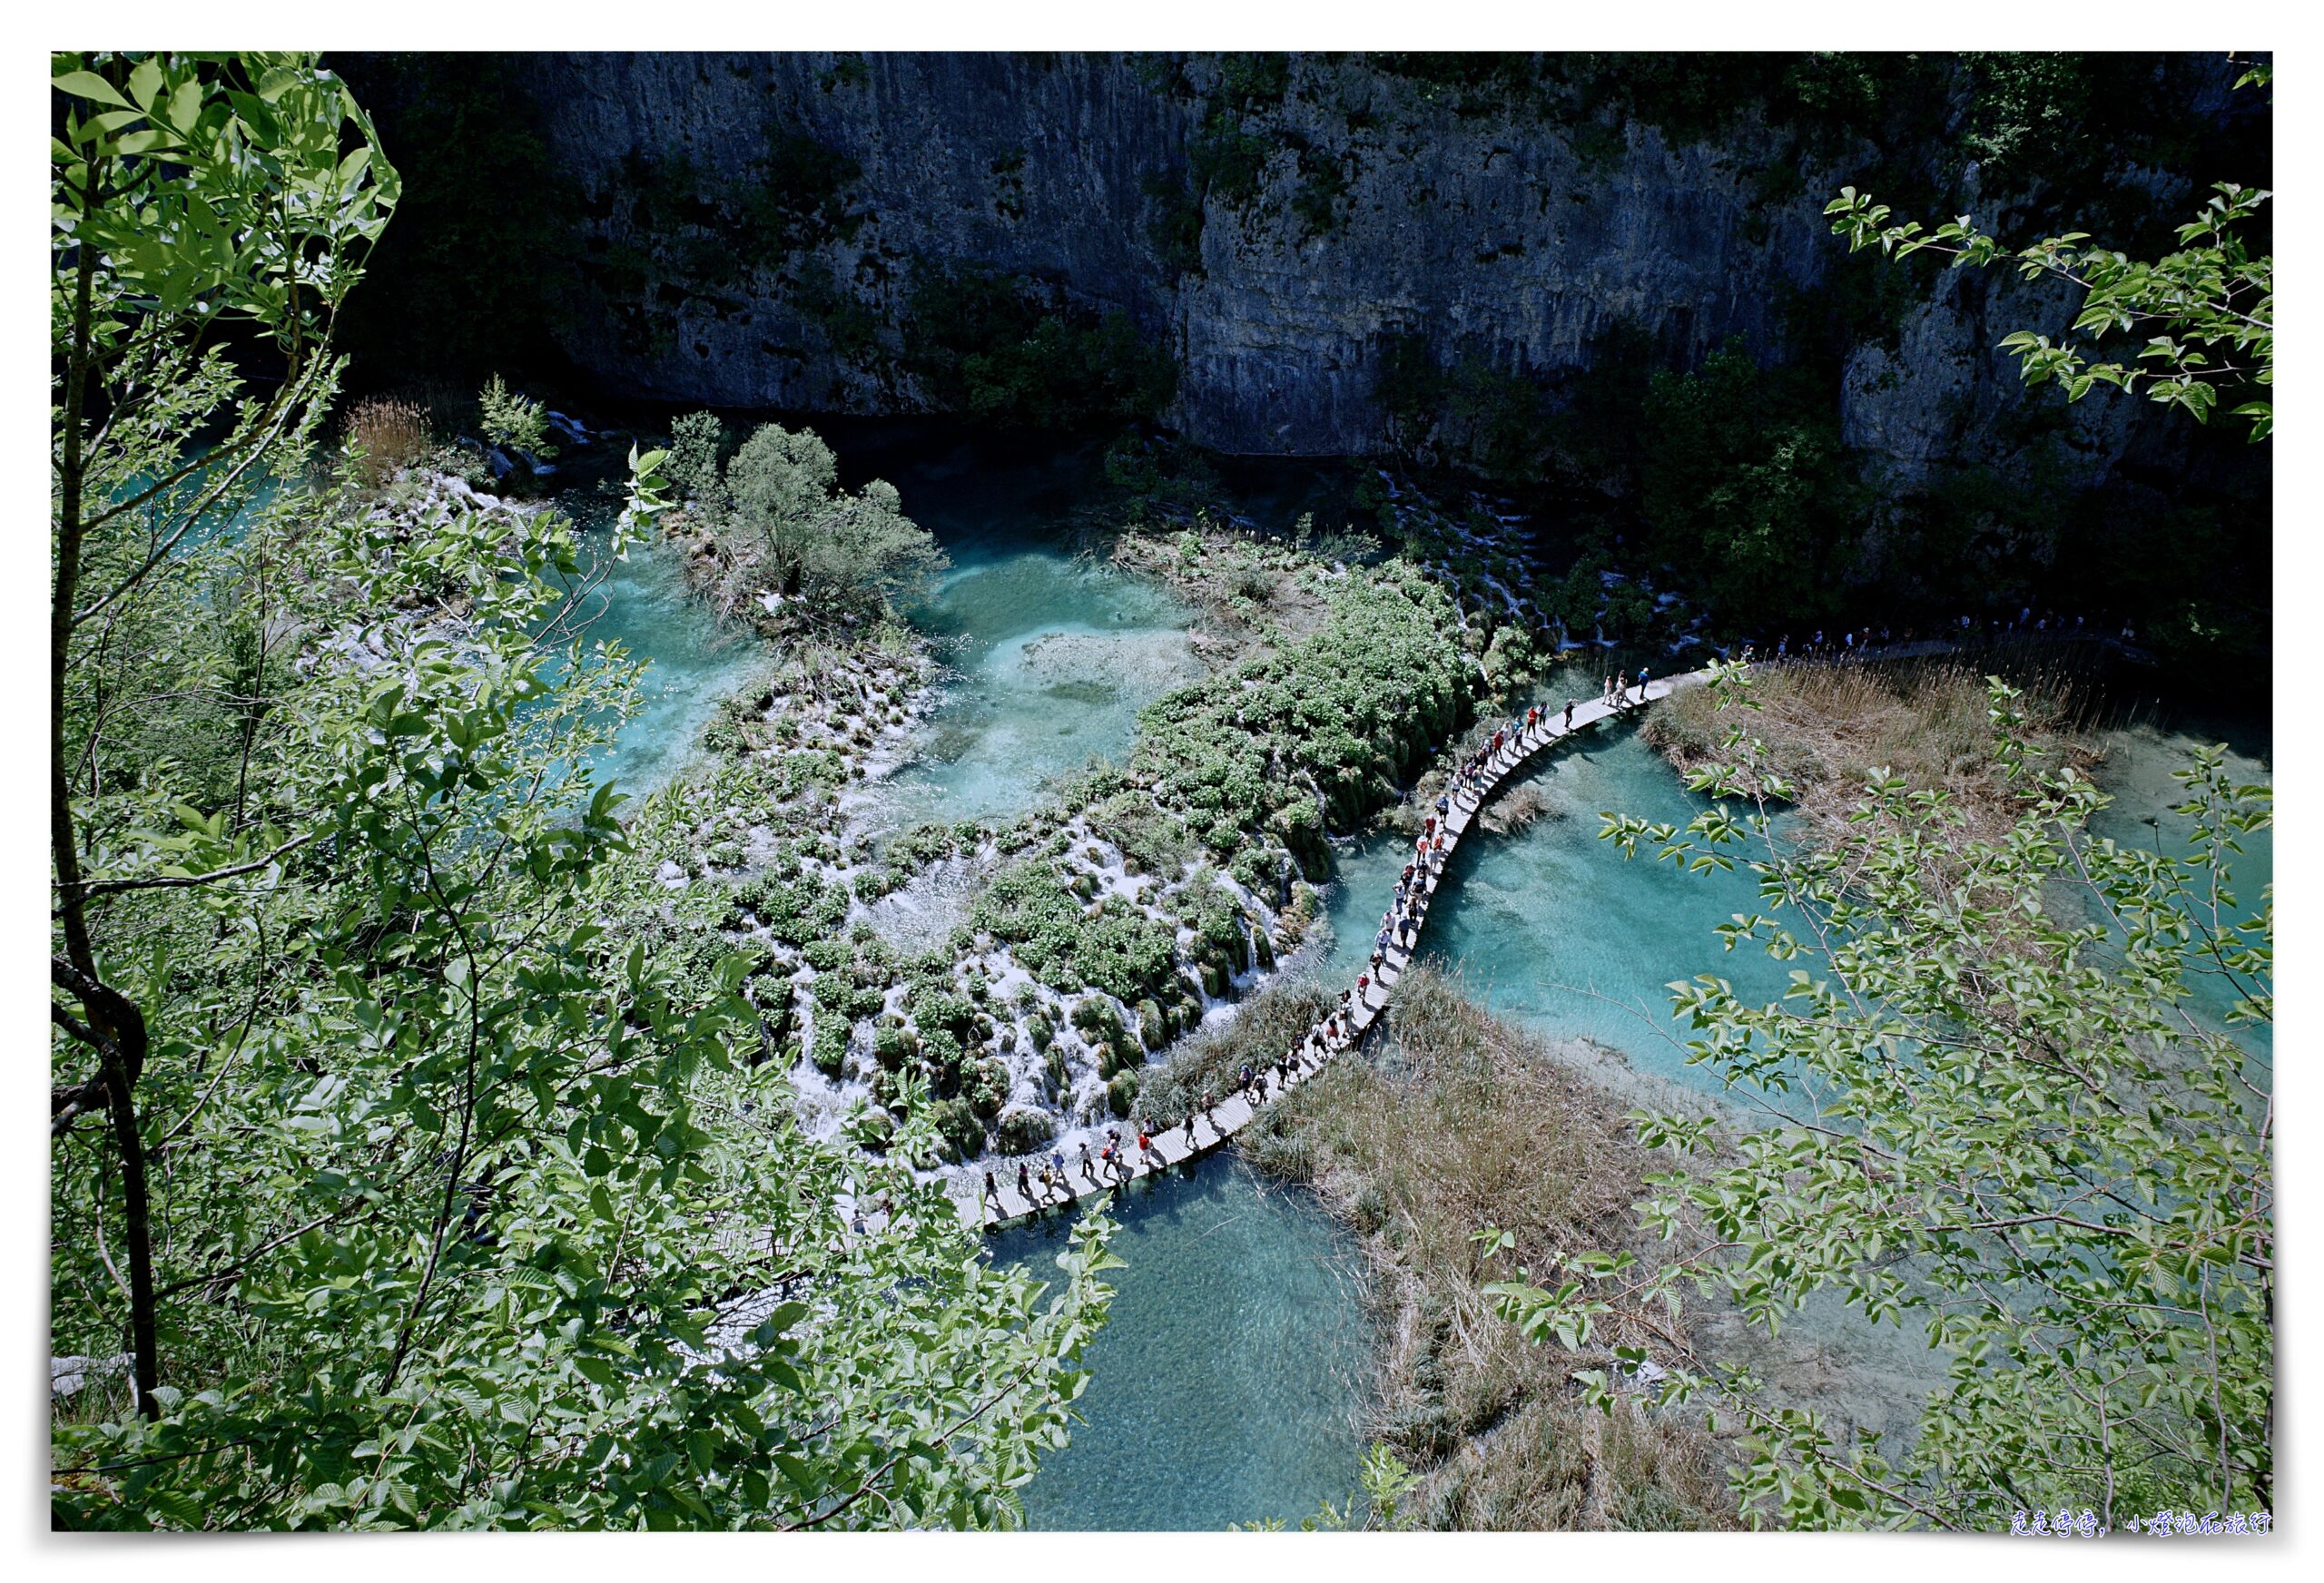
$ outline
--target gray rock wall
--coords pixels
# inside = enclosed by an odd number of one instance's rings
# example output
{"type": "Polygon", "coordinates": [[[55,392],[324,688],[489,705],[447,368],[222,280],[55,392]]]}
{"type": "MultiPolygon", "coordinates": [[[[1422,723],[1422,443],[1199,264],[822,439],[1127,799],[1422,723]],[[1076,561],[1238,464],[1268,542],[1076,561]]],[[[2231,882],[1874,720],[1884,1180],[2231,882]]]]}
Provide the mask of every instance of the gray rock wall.
{"type": "MultiPolygon", "coordinates": [[[[859,412],[912,411],[930,402],[900,359],[911,280],[926,261],[980,263],[1047,283],[1072,302],[1124,310],[1171,349],[1182,372],[1172,420],[1196,444],[1233,453],[1328,454],[1377,450],[1385,437],[1374,390],[1386,349],[1405,336],[1542,379],[1589,367],[1606,329],[1629,320],[1680,361],[1738,335],[1764,354],[1779,351],[1787,299],[1851,263],[1819,211],[1844,173],[1811,171],[1791,197],[1770,199],[1764,176],[1784,148],[1776,134],[1747,129],[1717,145],[1670,146],[1654,126],[1576,127],[1509,113],[1469,115],[1356,60],[1297,57],[1283,102],[1251,122],[1272,148],[1246,202],[1205,204],[1198,272],[1177,273],[1153,235],[1202,129],[1202,99],[1158,86],[1154,64],[1120,56],[974,54],[578,55],[532,56],[525,75],[556,162],[590,195],[586,242],[593,259],[648,260],[647,282],[626,277],[578,304],[567,349],[582,368],[629,390],[676,401],[859,412]],[[730,208],[763,184],[769,133],[809,136],[858,167],[842,193],[847,221],[793,250],[737,241],[733,225],[640,219],[637,173],[684,157],[730,208]],[[1321,230],[1295,207],[1305,168],[1341,171],[1345,185],[1321,230]]],[[[2009,416],[2024,399],[1988,299],[2002,292],[2009,327],[2062,317],[2063,302],[1994,277],[1953,278],[1909,316],[1896,349],[1858,347],[1846,371],[1843,418],[1848,437],[1907,482],[1946,459],[2004,459],[2017,446],[2009,416]]],[[[2142,413],[2121,401],[2092,399],[2073,410],[2070,441],[2101,474],[2142,429],[2142,413]]],[[[1217,68],[1194,60],[1185,80],[1207,92],[1217,68]]]]}

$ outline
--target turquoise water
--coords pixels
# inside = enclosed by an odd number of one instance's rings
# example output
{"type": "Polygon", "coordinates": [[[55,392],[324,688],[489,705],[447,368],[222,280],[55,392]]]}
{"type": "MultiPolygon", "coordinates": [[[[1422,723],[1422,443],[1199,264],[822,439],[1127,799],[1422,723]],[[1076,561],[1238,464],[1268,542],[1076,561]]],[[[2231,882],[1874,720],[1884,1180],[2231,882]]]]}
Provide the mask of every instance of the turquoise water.
{"type": "MultiPolygon", "coordinates": [[[[1683,1030],[1670,1017],[1668,983],[1709,971],[1727,978],[1746,999],[1769,1000],[1782,994],[1789,970],[1750,946],[1729,955],[1712,931],[1737,913],[1758,910],[1756,883],[1747,873],[1687,874],[1671,864],[1630,860],[1598,837],[1600,810],[1682,823],[1704,805],[1630,726],[1615,726],[1541,756],[1528,779],[1549,805],[1531,827],[1506,837],[1478,830],[1463,841],[1423,939],[1420,958],[1459,974],[1476,997],[1493,1010],[1550,1037],[1587,1037],[1620,1049],[1637,1069],[1714,1092],[1721,1086],[1714,1071],[1684,1064],[1683,1030]]],[[[2107,733],[2100,782],[2117,800],[2095,822],[2096,831],[2120,841],[2183,852],[2190,821],[2166,811],[2184,792],[2170,777],[2200,738],[2144,728],[2107,733]]],[[[1322,962],[1328,981],[1353,978],[1367,957],[1380,912],[1411,848],[1400,836],[1357,842],[1344,853],[1324,914],[1334,931],[1322,962]]],[[[2256,908],[2272,874],[2272,831],[2244,838],[2233,890],[2245,912],[2256,908]]],[[[2216,1017],[2233,994],[2221,979],[2197,980],[2196,1002],[2216,1017]]],[[[2228,769],[2240,782],[2271,778],[2266,761],[2235,753],[2228,769]]],[[[2264,1055],[2272,1042],[2264,1028],[2237,1034],[2264,1055]]]]}
{"type": "MultiPolygon", "coordinates": [[[[1213,1160],[1191,1178],[1157,1183],[1123,1204],[1113,1318],[1091,1349],[1092,1381],[1068,1448],[1051,1456],[1023,1493],[1030,1524],[1054,1529],[1207,1529],[1275,1518],[1291,1523],[1354,1490],[1373,1346],[1355,1250],[1306,1195],[1266,1186],[1239,1161],[1213,1160]]],[[[1068,459],[1032,457],[980,469],[943,452],[924,464],[907,455],[876,458],[912,516],[937,535],[954,564],[913,617],[950,669],[923,761],[893,778],[881,812],[893,824],[1008,818],[1030,806],[1045,783],[1096,757],[1125,755],[1140,706],[1199,671],[1186,640],[1193,615],[1166,590],[1073,556],[1063,520],[1088,470],[1068,459]]],[[[681,765],[719,697],[748,678],[757,644],[686,599],[675,555],[658,543],[636,546],[602,585],[590,637],[617,638],[650,660],[645,705],[603,761],[636,792],[681,765]]],[[[1052,1223],[995,1239],[994,1255],[1050,1279],[1064,1228],[1052,1223]]]]}
{"type": "MultiPolygon", "coordinates": [[[[2102,740],[2106,758],[2095,778],[2116,800],[2093,821],[2093,831],[2123,844],[2183,857],[2189,853],[2192,820],[2169,811],[2186,797],[2186,789],[2172,778],[2172,772],[2188,768],[2194,747],[2221,741],[2211,733],[2140,727],[2107,733],[2102,740]]],[[[2240,922],[2260,909],[2273,876],[2273,827],[2237,838],[2242,853],[2230,855],[2228,890],[2238,905],[2221,909],[2224,921],[2240,922]]],[[[2193,978],[2191,999],[2201,1014],[2215,1027],[2225,1027],[2225,1011],[2242,993],[2221,973],[2210,970],[2193,978]]],[[[2272,764],[2264,749],[2245,742],[2240,752],[2232,745],[2223,766],[2236,783],[2272,782],[2272,764]]],[[[2264,1060],[2272,1057],[2272,1027],[2239,1026],[2228,1030],[2243,1045],[2264,1060]]]]}
{"type": "Polygon", "coordinates": [[[932,637],[949,670],[922,760],[894,776],[885,801],[898,825],[1011,818],[1029,808],[1043,786],[1098,757],[1119,762],[1129,750],[1138,710],[1164,692],[1202,674],[1187,641],[1193,614],[1164,588],[1065,553],[1036,526],[986,523],[942,535],[953,564],[913,623],[932,637]]]}
{"type": "Polygon", "coordinates": [[[720,699],[744,685],[766,652],[755,634],[735,623],[725,622],[688,594],[678,550],[656,537],[632,546],[625,561],[604,560],[604,530],[591,529],[584,545],[598,551],[603,576],[574,614],[585,644],[617,641],[648,664],[640,684],[639,706],[593,765],[635,796],[666,782],[688,759],[720,699]]]}
{"type": "MultiPolygon", "coordinates": [[[[1502,837],[1479,828],[1464,838],[1432,909],[1419,958],[1460,975],[1473,996],[1495,1012],[1552,1037],[1588,1037],[1622,1050],[1641,1071],[1715,1091],[1717,1076],[1685,1063],[1680,1027],[1670,1018],[1669,983],[1707,971],[1727,977],[1746,998],[1772,998],[1786,985],[1786,968],[1749,948],[1727,955],[1711,930],[1735,913],[1757,910],[1757,882],[1747,873],[1690,874],[1645,855],[1628,860],[1599,834],[1601,810],[1682,824],[1704,805],[1627,724],[1605,727],[1540,755],[1527,779],[1548,804],[1541,818],[1521,831],[1502,837]]],[[[1334,932],[1323,962],[1327,981],[1351,980],[1367,958],[1380,912],[1411,850],[1408,840],[1374,837],[1344,853],[1324,913],[1334,932]]]]}
{"type": "MultiPolygon", "coordinates": [[[[1129,1266],[1110,1275],[1118,1292],[1109,1322],[1086,1354],[1092,1374],[1068,1447],[1049,1456],[1022,1494],[1031,1527],[1050,1529],[1204,1529],[1275,1518],[1294,1525],[1325,1499],[1343,1505],[1355,1489],[1360,1448],[1356,1413],[1368,1394],[1374,1338],[1362,1300],[1360,1254],[1304,1193],[1266,1185],[1239,1160],[1214,1157],[1190,1178],[1174,1177],[1133,1193],[1116,1212],[1123,1225],[1113,1249],[1129,1266]]],[[[1067,1232],[1062,1220],[993,1238],[994,1257],[1049,1279],[1067,1232]]]]}

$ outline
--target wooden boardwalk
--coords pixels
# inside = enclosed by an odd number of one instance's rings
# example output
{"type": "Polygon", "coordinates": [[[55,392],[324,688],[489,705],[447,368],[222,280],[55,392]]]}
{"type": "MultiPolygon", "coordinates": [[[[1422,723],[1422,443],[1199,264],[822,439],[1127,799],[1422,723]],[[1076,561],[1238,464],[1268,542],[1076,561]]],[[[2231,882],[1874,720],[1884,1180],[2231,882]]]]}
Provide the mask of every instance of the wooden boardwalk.
{"type": "MultiPolygon", "coordinates": [[[[1570,730],[1562,710],[1545,714],[1540,725],[1522,732],[1486,762],[1479,786],[1466,793],[1448,793],[1449,811],[1441,823],[1446,842],[1442,862],[1415,871],[1420,887],[1412,910],[1414,925],[1411,947],[1392,944],[1368,988],[1359,996],[1350,985],[1346,1031],[1319,1057],[1309,1056],[1286,1081],[1278,1082],[1271,1067],[1260,1076],[1257,1100],[1239,1090],[1221,1100],[1208,1116],[1198,1116],[1192,1130],[1180,1126],[1154,1137],[1147,1155],[1136,1157],[1134,1124],[1122,1123],[1127,1157],[1109,1175],[1093,1156],[1086,1175],[1078,1160],[1068,1159],[1071,1197],[1053,1191],[1043,1199],[1036,1178],[1031,1200],[1019,1190],[1014,1159],[992,1169],[997,1195],[956,1199],[964,1220],[993,1231],[1019,1220],[1113,1192],[1212,1152],[1248,1125],[1256,1111],[1324,1068],[1333,1058],[1360,1044],[1384,1014],[1423,931],[1436,891],[1455,850],[1485,806],[1537,752],[1604,721],[1632,712],[1709,674],[1706,669],[1649,681],[1640,701],[1635,683],[1619,705],[1598,700],[1575,705],[1570,730]]],[[[1041,1160],[1030,1157],[1024,1162],[1037,1172],[1041,1160]]]]}

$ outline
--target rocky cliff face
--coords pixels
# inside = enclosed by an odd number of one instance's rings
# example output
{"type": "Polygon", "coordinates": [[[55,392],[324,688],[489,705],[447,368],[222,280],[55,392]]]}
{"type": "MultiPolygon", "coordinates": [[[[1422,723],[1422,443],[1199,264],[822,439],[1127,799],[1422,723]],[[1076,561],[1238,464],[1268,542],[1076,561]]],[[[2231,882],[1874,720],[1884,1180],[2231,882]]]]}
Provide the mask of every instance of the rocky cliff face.
{"type": "MultiPolygon", "coordinates": [[[[914,282],[947,264],[990,265],[1068,310],[1120,310],[1169,349],[1181,375],[1169,418],[1195,443],[1232,453],[1333,454],[1379,449],[1389,429],[1378,387],[1393,348],[1417,343],[1441,363],[1462,357],[1547,383],[1594,364],[1613,326],[1632,327],[1660,357],[1683,365],[1735,335],[1766,356],[1782,355],[1793,305],[1847,268],[1876,269],[1827,234],[1821,202],[1851,172],[1807,162],[1778,131],[1747,123],[1709,143],[1675,143],[1656,126],[1476,104],[1351,58],[1296,57],[1256,101],[1216,62],[1088,55],[573,54],[528,57],[519,71],[556,164],[586,194],[586,291],[566,343],[580,367],[625,388],[675,401],[862,412],[919,410],[931,397],[910,359],[914,282]]],[[[1956,278],[1848,355],[1842,389],[1845,432],[1905,483],[1951,459],[2005,460],[2023,441],[2016,366],[1994,350],[2004,326],[2057,324],[2064,300],[1992,276],[1956,278]]],[[[2136,404],[2093,399],[2054,423],[2080,470],[2098,476],[2154,428],[2136,404]]]]}

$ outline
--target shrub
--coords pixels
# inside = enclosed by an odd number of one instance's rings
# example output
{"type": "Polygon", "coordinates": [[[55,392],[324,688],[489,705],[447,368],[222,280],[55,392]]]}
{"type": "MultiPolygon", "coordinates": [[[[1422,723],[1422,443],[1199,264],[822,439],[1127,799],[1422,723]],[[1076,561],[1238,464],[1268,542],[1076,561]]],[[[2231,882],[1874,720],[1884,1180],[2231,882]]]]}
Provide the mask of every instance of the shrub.
{"type": "Polygon", "coordinates": [[[1000,1117],[997,1129],[1000,1151],[1007,1155],[1020,1155],[1033,1153],[1055,1137],[1055,1125],[1051,1117],[1043,1112],[1019,1107],[1009,1110],[1000,1117]]]}
{"type": "Polygon", "coordinates": [[[682,497],[714,507],[724,505],[725,497],[719,467],[725,438],[724,425],[712,412],[701,411],[680,417],[674,421],[668,456],[664,464],[664,473],[682,497]]]}
{"type": "Polygon", "coordinates": [[[843,1071],[848,1041],[848,1029],[837,1018],[819,1016],[816,1019],[812,1052],[812,1064],[824,1077],[837,1078],[843,1071]]]}
{"type": "Polygon", "coordinates": [[[1011,1085],[1010,1075],[1006,1064],[997,1059],[988,1058],[978,1062],[969,1070],[962,1090],[962,1096],[980,1118],[989,1121],[998,1115],[1006,1102],[1011,1085]]]}
{"type": "Polygon", "coordinates": [[[905,1028],[890,1027],[879,1028],[874,1037],[874,1055],[881,1067],[891,1072],[901,1070],[907,1062],[917,1057],[920,1053],[920,1042],[917,1037],[905,1028]]]}
{"type": "Polygon", "coordinates": [[[556,447],[547,442],[547,412],[543,403],[512,393],[497,372],[479,394],[480,426],[489,442],[505,449],[523,450],[534,458],[545,460],[556,455],[556,447]]]}
{"type": "Polygon", "coordinates": [[[974,1159],[983,1152],[986,1136],[985,1126],[965,1101],[957,1097],[939,1101],[931,1108],[931,1116],[949,1156],[960,1160],[974,1159]]]}
{"type": "Polygon", "coordinates": [[[1139,1091],[1139,1077],[1137,1072],[1123,1071],[1116,1074],[1107,1085],[1109,1109],[1116,1117],[1126,1119],[1130,1116],[1139,1091]]]}

